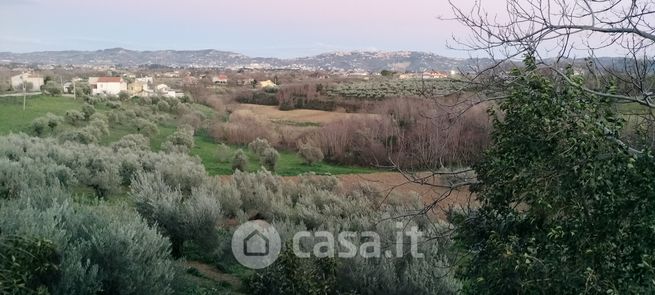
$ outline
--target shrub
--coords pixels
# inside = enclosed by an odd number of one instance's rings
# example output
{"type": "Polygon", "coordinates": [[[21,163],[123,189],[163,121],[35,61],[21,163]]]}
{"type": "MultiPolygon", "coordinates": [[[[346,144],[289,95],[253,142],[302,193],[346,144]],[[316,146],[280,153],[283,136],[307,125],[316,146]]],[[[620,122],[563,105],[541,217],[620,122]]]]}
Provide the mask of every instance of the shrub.
{"type": "MultiPolygon", "coordinates": [[[[203,119],[201,115],[197,113],[184,113],[179,120],[180,123],[192,126],[195,130],[201,126],[203,119]]],[[[179,104],[182,105],[184,104],[179,104]]]]}
{"type": "Polygon", "coordinates": [[[239,93],[235,96],[235,101],[242,103],[256,104],[265,105],[270,105],[274,106],[279,104],[276,93],[269,93],[262,91],[247,91],[239,93]]]}
{"type": "Polygon", "coordinates": [[[106,99],[100,96],[95,96],[87,95],[85,96],[84,97],[84,102],[89,104],[91,105],[95,105],[105,100],[106,99]]]}
{"type": "Polygon", "coordinates": [[[321,190],[329,191],[334,193],[338,193],[342,189],[341,184],[338,178],[334,176],[325,176],[323,175],[319,176],[312,172],[299,175],[299,183],[304,186],[311,187],[321,190]]]}
{"type": "Polygon", "coordinates": [[[83,129],[88,129],[90,133],[94,135],[97,138],[99,138],[110,135],[109,127],[107,121],[100,118],[96,118],[92,120],[91,121],[88,126],[83,129]]]}
{"type": "Polygon", "coordinates": [[[108,122],[109,119],[108,118],[105,114],[101,113],[95,113],[89,117],[89,121],[99,120],[103,121],[108,122]]]}
{"type": "Polygon", "coordinates": [[[48,122],[46,118],[44,117],[38,117],[33,120],[30,125],[30,132],[35,135],[40,137],[44,134],[48,127],[48,122]]]}
{"type": "Polygon", "coordinates": [[[270,171],[275,171],[276,169],[277,162],[279,158],[279,154],[274,148],[270,147],[264,150],[261,157],[261,161],[264,166],[265,167],[270,171]]]}
{"type": "Polygon", "coordinates": [[[164,100],[160,100],[157,104],[157,107],[159,111],[167,112],[170,111],[170,107],[168,103],[164,100]]]}
{"type": "Polygon", "coordinates": [[[266,149],[271,148],[271,146],[267,139],[261,138],[256,138],[255,140],[248,144],[249,149],[255,154],[259,157],[262,157],[263,154],[266,149]]]}
{"type": "Polygon", "coordinates": [[[128,100],[129,99],[129,95],[128,92],[124,91],[120,91],[118,95],[118,99],[122,101],[128,100]]]}
{"type": "Polygon", "coordinates": [[[58,96],[62,94],[62,86],[59,84],[53,81],[49,81],[43,86],[43,90],[47,93],[52,96],[58,96]]]}
{"type": "Polygon", "coordinates": [[[199,189],[210,195],[215,196],[218,200],[224,213],[227,217],[234,218],[240,213],[243,202],[242,202],[240,193],[236,186],[230,183],[223,183],[218,177],[212,177],[203,183],[203,184],[199,189]]]}
{"type": "Polygon", "coordinates": [[[85,120],[85,114],[79,111],[75,110],[67,110],[65,114],[65,118],[66,122],[74,126],[78,126],[82,123],[81,122],[85,120]]]}
{"type": "Polygon", "coordinates": [[[124,136],[116,142],[112,143],[111,147],[112,147],[114,151],[118,151],[122,149],[127,149],[133,151],[143,151],[150,150],[150,140],[146,137],[141,134],[129,134],[124,136]]]}
{"type": "Polygon", "coordinates": [[[85,103],[82,108],[82,111],[84,115],[85,119],[85,120],[89,120],[92,115],[95,114],[96,111],[94,106],[90,104],[86,103],[85,103]]]}
{"type": "Polygon", "coordinates": [[[47,113],[45,117],[46,118],[48,127],[52,133],[58,126],[59,126],[64,122],[64,118],[60,116],[55,115],[51,113],[47,113]]]}
{"type": "Polygon", "coordinates": [[[52,242],[45,239],[39,239],[16,236],[0,236],[0,293],[7,294],[43,294],[51,292],[53,287],[57,282],[59,278],[59,270],[58,266],[61,258],[56,251],[56,247],[52,242]]]}
{"type": "Polygon", "coordinates": [[[298,154],[303,160],[305,164],[312,165],[316,163],[320,162],[323,160],[324,156],[320,148],[313,146],[308,143],[304,143],[306,144],[301,144],[299,148],[298,154]]]}
{"type": "Polygon", "coordinates": [[[184,124],[179,126],[175,132],[168,137],[166,141],[162,145],[162,150],[170,153],[177,152],[187,153],[195,146],[194,139],[194,131],[192,126],[184,124]]]}
{"type": "Polygon", "coordinates": [[[112,110],[107,113],[108,121],[109,122],[114,125],[119,125],[124,124],[126,120],[126,116],[122,111],[118,110],[112,110]]]}
{"type": "Polygon", "coordinates": [[[229,161],[232,156],[232,151],[230,147],[223,143],[222,143],[218,145],[216,153],[217,158],[220,163],[225,163],[229,162],[229,161]]]}
{"type": "MultiPolygon", "coordinates": [[[[102,291],[108,294],[171,294],[170,286],[174,277],[173,263],[169,258],[170,243],[155,230],[149,227],[134,211],[124,207],[92,206],[79,205],[72,208],[70,196],[50,187],[32,191],[19,199],[3,203],[0,207],[0,226],[3,238],[10,235],[50,241],[62,258],[58,266],[60,274],[59,280],[47,280],[46,283],[52,294],[96,294],[102,291]]],[[[33,272],[38,272],[39,268],[34,268],[33,272]]],[[[39,252],[29,252],[34,255],[39,252]]]]}
{"type": "Polygon", "coordinates": [[[249,111],[238,111],[231,114],[227,123],[221,122],[216,122],[210,131],[213,138],[217,141],[225,142],[231,144],[247,145],[258,138],[266,139],[273,144],[277,139],[277,132],[273,127],[269,120],[264,119],[255,115],[249,111]]]}
{"type": "Polygon", "coordinates": [[[131,195],[134,199],[138,211],[151,225],[155,225],[162,229],[163,233],[170,238],[172,245],[172,255],[177,258],[182,257],[182,250],[185,242],[191,240],[200,245],[206,250],[213,250],[217,241],[215,226],[221,217],[221,209],[218,200],[209,195],[206,190],[194,190],[189,197],[184,197],[181,191],[172,189],[164,182],[161,174],[139,174],[133,182],[131,195]]]}
{"type": "Polygon", "coordinates": [[[119,189],[119,185],[121,181],[118,171],[118,166],[116,162],[116,158],[112,155],[107,153],[100,153],[92,157],[82,159],[77,163],[76,172],[79,173],[77,177],[80,182],[88,186],[94,190],[97,196],[102,197],[107,197],[115,192],[119,189]]]}
{"type": "Polygon", "coordinates": [[[144,170],[151,171],[157,171],[161,173],[165,183],[172,187],[179,188],[184,194],[190,194],[193,189],[199,187],[204,181],[207,174],[199,158],[196,157],[192,158],[178,154],[148,153],[150,163],[144,163],[144,170]]]}
{"type": "Polygon", "coordinates": [[[63,142],[70,141],[79,143],[84,144],[89,144],[98,142],[98,138],[94,134],[99,132],[95,130],[84,128],[83,129],[73,130],[68,131],[61,134],[57,137],[63,142]]]}
{"type": "Polygon", "coordinates": [[[147,137],[152,137],[158,134],[159,131],[157,125],[145,119],[139,118],[137,118],[135,124],[138,132],[143,135],[147,137]]]}
{"type": "Polygon", "coordinates": [[[652,293],[652,259],[655,255],[655,236],[644,232],[653,227],[655,188],[650,181],[655,173],[652,150],[635,151],[617,139],[624,124],[624,115],[617,111],[615,101],[580,89],[586,82],[568,67],[566,77],[571,83],[543,75],[534,57],[527,54],[524,67],[512,71],[511,95],[499,102],[493,116],[493,143],[475,167],[476,183],[473,191],[482,204],[469,214],[457,216],[454,220],[458,224],[457,239],[463,250],[472,254],[459,275],[468,282],[465,291],[471,294],[503,294],[527,292],[533,289],[543,293],[638,294],[652,293]]]}
{"type": "Polygon", "coordinates": [[[239,149],[235,154],[232,163],[232,169],[235,171],[246,171],[248,164],[248,159],[246,155],[243,151],[243,150],[239,149]]]}
{"type": "MultiPolygon", "coordinates": [[[[207,174],[199,159],[177,154],[171,155],[146,151],[130,151],[123,149],[115,149],[93,145],[87,145],[63,140],[70,133],[63,133],[61,137],[61,143],[51,138],[42,139],[38,138],[30,138],[25,135],[15,135],[0,137],[0,194],[0,198],[7,197],[14,197],[27,187],[39,185],[54,185],[61,184],[65,186],[76,184],[89,187],[100,193],[110,194],[121,189],[120,184],[130,182],[126,181],[134,171],[160,171],[166,182],[174,187],[179,187],[182,191],[190,193],[193,188],[201,185],[207,174]],[[125,166],[129,162],[134,164],[125,166]]],[[[71,136],[74,140],[79,137],[92,136],[76,130],[76,135],[71,136]]]]}
{"type": "Polygon", "coordinates": [[[120,108],[122,105],[123,104],[119,101],[107,101],[106,104],[109,108],[116,109],[120,108]]]}
{"type": "Polygon", "coordinates": [[[290,246],[286,246],[283,250],[275,262],[269,267],[262,271],[258,272],[251,277],[246,282],[249,294],[269,294],[273,295],[294,294],[336,294],[336,263],[334,259],[327,258],[321,259],[302,259],[296,256],[290,246]]]}

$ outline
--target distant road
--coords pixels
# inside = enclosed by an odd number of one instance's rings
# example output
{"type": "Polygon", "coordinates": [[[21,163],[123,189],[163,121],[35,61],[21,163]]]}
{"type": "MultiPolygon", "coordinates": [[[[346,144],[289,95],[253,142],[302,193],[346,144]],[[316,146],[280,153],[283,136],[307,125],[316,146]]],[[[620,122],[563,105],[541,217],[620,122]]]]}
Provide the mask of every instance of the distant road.
{"type": "MultiPolygon", "coordinates": [[[[0,97],[18,97],[23,96],[23,93],[12,93],[8,94],[1,94],[0,97]]],[[[41,92],[30,92],[28,93],[24,93],[28,96],[30,96],[39,95],[43,93],[41,92]]]]}

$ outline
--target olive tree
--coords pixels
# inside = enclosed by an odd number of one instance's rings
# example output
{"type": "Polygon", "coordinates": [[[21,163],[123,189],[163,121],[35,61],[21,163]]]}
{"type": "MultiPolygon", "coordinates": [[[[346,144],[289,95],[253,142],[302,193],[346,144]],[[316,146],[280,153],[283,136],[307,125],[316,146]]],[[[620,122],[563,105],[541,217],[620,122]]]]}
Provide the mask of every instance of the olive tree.
{"type": "Polygon", "coordinates": [[[270,147],[268,148],[267,148],[262,152],[261,159],[260,159],[264,167],[270,171],[275,171],[279,157],[279,154],[274,148],[270,147]]]}
{"type": "Polygon", "coordinates": [[[271,148],[271,146],[267,139],[257,138],[255,140],[248,144],[249,149],[255,154],[259,157],[261,157],[266,149],[271,148]]]}
{"type": "Polygon", "coordinates": [[[131,195],[134,199],[139,213],[151,224],[158,226],[171,241],[172,245],[172,255],[177,258],[183,255],[183,247],[185,242],[191,240],[203,246],[205,250],[212,250],[216,241],[216,225],[222,216],[220,204],[216,198],[201,190],[193,191],[190,196],[186,196],[178,189],[174,189],[167,185],[160,174],[147,174],[141,173],[133,180],[131,195]]]}
{"type": "Polygon", "coordinates": [[[235,154],[232,163],[232,169],[235,171],[246,171],[248,163],[248,159],[247,155],[242,151],[244,150],[239,149],[235,154]]]}

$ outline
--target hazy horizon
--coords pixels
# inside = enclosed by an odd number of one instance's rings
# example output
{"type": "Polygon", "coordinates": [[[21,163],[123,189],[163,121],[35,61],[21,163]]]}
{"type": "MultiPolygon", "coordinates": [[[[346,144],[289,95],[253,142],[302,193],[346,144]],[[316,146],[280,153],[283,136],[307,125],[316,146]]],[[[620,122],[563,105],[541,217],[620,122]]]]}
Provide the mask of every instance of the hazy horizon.
{"type": "Polygon", "coordinates": [[[212,49],[236,52],[251,56],[287,58],[310,56],[326,52],[343,51],[423,51],[445,56],[466,57],[464,53],[448,49],[446,45],[452,34],[459,31],[457,23],[437,19],[451,14],[447,0],[406,0],[401,3],[364,0],[354,2],[345,0],[327,1],[284,0],[262,3],[252,0],[240,2],[189,0],[181,4],[177,1],[167,0],[159,1],[149,0],[141,1],[115,0],[111,2],[93,2],[78,0],[45,1],[41,0],[3,0],[0,4],[0,51],[20,53],[43,51],[82,50],[99,50],[118,47],[133,50],[195,50],[212,49]]]}
{"type": "Polygon", "coordinates": [[[468,58],[464,57],[450,56],[427,51],[415,50],[384,50],[366,49],[360,50],[356,49],[350,50],[329,50],[309,55],[282,57],[259,55],[249,55],[237,51],[225,50],[218,48],[183,49],[166,49],[168,48],[142,50],[130,48],[118,47],[114,47],[110,48],[90,49],[89,50],[77,49],[47,50],[28,51],[22,52],[0,50],[0,53],[22,54],[26,54],[48,52],[67,52],[71,51],[88,52],[94,52],[118,49],[139,52],[147,52],[170,51],[185,52],[205,51],[212,50],[222,52],[229,52],[237,54],[242,54],[251,58],[266,58],[289,59],[312,57],[323,54],[327,54],[343,52],[414,52],[432,54],[448,58],[452,58],[456,59],[461,58],[468,58]]]}

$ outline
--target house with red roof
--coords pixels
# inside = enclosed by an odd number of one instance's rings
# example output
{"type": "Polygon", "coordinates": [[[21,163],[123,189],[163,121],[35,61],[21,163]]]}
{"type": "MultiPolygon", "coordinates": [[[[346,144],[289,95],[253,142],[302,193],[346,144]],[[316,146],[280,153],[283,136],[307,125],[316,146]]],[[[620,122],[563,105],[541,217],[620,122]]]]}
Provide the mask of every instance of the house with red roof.
{"type": "Polygon", "coordinates": [[[228,78],[226,75],[222,74],[220,74],[220,75],[212,77],[212,82],[215,84],[227,84],[228,82],[228,78]]]}

